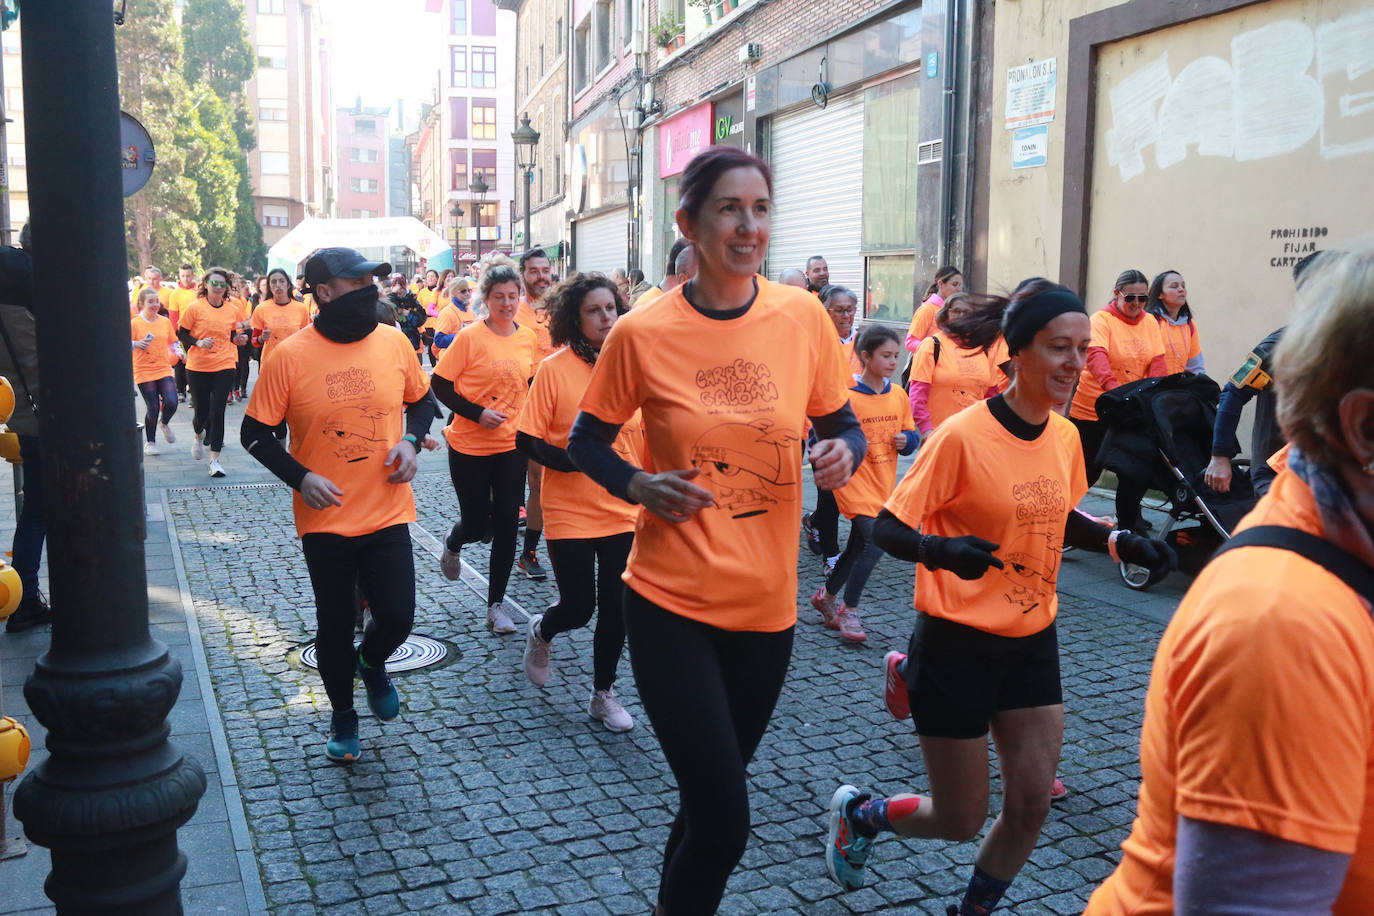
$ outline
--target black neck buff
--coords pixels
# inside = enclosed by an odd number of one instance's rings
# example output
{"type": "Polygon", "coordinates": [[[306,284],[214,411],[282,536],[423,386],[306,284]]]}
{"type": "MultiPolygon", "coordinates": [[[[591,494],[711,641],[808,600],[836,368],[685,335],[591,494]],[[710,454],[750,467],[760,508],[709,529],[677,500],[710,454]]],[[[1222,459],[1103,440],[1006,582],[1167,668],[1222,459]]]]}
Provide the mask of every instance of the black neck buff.
{"type": "Polygon", "coordinates": [[[329,340],[339,343],[355,342],[364,338],[377,327],[377,304],[379,295],[375,285],[369,284],[326,303],[317,301],[319,312],[313,326],[329,340]]]}

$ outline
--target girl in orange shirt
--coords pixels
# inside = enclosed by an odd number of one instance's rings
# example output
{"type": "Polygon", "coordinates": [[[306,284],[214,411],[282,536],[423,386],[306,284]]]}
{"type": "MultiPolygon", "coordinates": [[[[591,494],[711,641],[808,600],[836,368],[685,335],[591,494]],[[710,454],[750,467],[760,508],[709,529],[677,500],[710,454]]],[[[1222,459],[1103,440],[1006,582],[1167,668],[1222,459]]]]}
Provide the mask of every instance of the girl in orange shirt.
{"type": "Polygon", "coordinates": [[[927,436],[946,419],[973,403],[998,394],[998,368],[993,365],[995,337],[970,340],[966,335],[953,333],[950,328],[974,312],[973,299],[962,291],[951,296],[937,312],[936,331],[924,339],[913,359],[909,393],[911,413],[922,438],[927,436]]]}
{"type": "Polygon", "coordinates": [[[193,458],[201,460],[208,445],[211,458],[209,476],[219,478],[226,476],[218,458],[223,447],[225,408],[237,374],[238,346],[248,341],[248,322],[241,319],[237,306],[229,297],[232,273],[217,267],[204,272],[197,290],[197,297],[181,316],[177,336],[187,351],[187,375],[193,403],[193,428],[195,439],[191,451],[193,458]]]}
{"type": "MultiPolygon", "coordinates": [[[[545,469],[540,496],[549,555],[559,593],[559,602],[530,621],[523,670],[532,683],[542,687],[548,682],[551,641],[559,634],[585,626],[600,605],[593,641],[593,691],[587,711],[613,732],[628,731],[634,724],[613,689],[625,639],[621,579],[633,540],[638,511],[634,505],[606,497],[595,482],[577,470],[566,455],[567,439],[602,345],[619,316],[629,311],[615,283],[600,274],[576,273],[545,295],[542,304],[548,311],[550,339],[560,349],[539,364],[520,423],[517,444],[545,469]]],[[[614,446],[626,461],[643,462],[643,434],[637,421],[623,426],[614,446]]]]}
{"type": "Polygon", "coordinates": [[[854,349],[864,369],[850,390],[850,403],[862,426],[869,446],[863,462],[845,486],[834,493],[838,508],[851,522],[850,537],[833,570],[811,599],[811,603],[821,614],[827,628],[837,630],[843,640],[859,645],[866,641],[858,610],[863,590],[882,552],[873,542],[872,525],[896,480],[897,455],[912,454],[919,443],[904,392],[890,383],[902,348],[897,332],[880,325],[871,325],[862,333],[854,349]],[[841,586],[844,590],[843,600],[835,604],[841,586]]]}
{"type": "Polygon", "coordinates": [[[938,269],[934,279],[926,291],[923,300],[914,313],[905,342],[906,349],[914,354],[924,339],[931,334],[935,326],[935,316],[946,300],[963,289],[963,276],[957,268],[946,265],[938,269]]]}
{"type": "Polygon", "coordinates": [[[1150,285],[1146,310],[1157,318],[1165,345],[1166,374],[1185,372],[1204,374],[1205,370],[1198,330],[1189,305],[1185,281],[1177,271],[1167,270],[1157,275],[1150,285]]]}
{"type": "Polygon", "coordinates": [[[848,891],[862,886],[870,845],[880,832],[957,841],[973,837],[988,818],[988,733],[997,742],[1004,792],[1003,812],[981,845],[966,895],[954,913],[991,913],[1034,849],[1047,811],[1064,729],[1055,617],[1057,571],[1064,541],[1096,551],[1110,550],[1149,568],[1167,568],[1172,557],[1166,545],[1129,534],[1113,534],[1072,510],[1087,488],[1074,427],[1054,410],[1068,399],[1089,347],[1090,323],[1080,298],[1065,288],[1041,280],[988,307],[1004,311],[1005,336],[1015,371],[1008,392],[970,406],[934,432],[874,523],[875,542],[891,555],[917,563],[914,603],[918,612],[907,659],[900,652],[888,655],[887,706],[897,716],[913,714],[930,784],[930,796],[903,794],[881,799],[844,785],[832,796],[827,865],[830,875],[848,891]]]}
{"type": "Polygon", "coordinates": [[[178,403],[172,366],[179,358],[179,345],[176,341],[170,320],[158,314],[161,306],[157,290],[145,287],[138,295],[139,314],[131,319],[131,334],[134,381],[147,406],[144,422],[144,455],[157,455],[156,434],[160,430],[166,443],[175,443],[175,437],[168,425],[177,408],[178,403]]]}

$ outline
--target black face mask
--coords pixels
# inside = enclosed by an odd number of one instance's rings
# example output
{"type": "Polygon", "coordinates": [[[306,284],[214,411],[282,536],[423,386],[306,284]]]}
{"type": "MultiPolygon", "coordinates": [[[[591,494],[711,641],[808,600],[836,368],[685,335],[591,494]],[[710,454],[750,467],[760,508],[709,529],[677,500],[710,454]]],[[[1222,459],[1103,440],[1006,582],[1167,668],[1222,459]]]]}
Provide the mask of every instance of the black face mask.
{"type": "Polygon", "coordinates": [[[375,285],[370,284],[325,303],[319,301],[319,312],[313,326],[329,340],[340,343],[354,342],[363,339],[377,327],[377,306],[379,295],[375,285]]]}

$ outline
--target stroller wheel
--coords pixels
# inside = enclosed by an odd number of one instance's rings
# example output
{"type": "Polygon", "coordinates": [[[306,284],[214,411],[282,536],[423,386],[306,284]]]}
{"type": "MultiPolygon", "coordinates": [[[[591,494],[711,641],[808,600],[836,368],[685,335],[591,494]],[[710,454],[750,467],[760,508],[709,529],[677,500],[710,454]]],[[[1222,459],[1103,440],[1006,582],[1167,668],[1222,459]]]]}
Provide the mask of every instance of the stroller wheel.
{"type": "Polygon", "coordinates": [[[1127,587],[1137,591],[1144,591],[1152,585],[1151,574],[1149,568],[1123,562],[1119,564],[1119,571],[1123,582],[1127,587]]]}

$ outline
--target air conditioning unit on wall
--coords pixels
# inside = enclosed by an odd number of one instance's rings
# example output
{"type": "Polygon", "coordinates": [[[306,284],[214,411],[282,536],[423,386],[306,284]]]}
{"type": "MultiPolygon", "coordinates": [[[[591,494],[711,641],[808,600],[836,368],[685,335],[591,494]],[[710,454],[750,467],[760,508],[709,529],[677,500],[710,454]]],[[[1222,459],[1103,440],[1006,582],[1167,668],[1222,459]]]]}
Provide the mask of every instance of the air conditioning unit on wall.
{"type": "Polygon", "coordinates": [[[738,48],[738,59],[740,63],[745,63],[762,59],[763,55],[763,48],[761,43],[757,42],[748,42],[738,48]]]}

